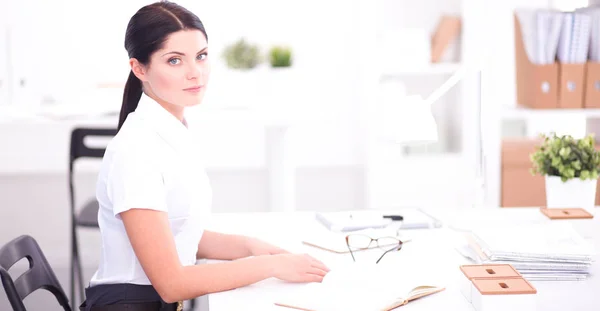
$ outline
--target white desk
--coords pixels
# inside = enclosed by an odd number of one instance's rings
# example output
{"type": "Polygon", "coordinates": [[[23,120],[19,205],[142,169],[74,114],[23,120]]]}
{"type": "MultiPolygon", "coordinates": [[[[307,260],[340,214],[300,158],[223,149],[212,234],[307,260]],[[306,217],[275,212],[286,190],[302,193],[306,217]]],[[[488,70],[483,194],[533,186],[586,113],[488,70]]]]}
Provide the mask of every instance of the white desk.
{"type": "MultiPolygon", "coordinates": [[[[474,310],[459,292],[457,280],[459,265],[470,263],[454,250],[456,232],[448,228],[410,231],[414,238],[410,243],[406,243],[402,251],[388,254],[382,261],[388,263],[428,265],[438,273],[446,284],[446,291],[407,304],[401,310],[474,310]]],[[[314,220],[314,214],[309,212],[290,213],[228,214],[215,214],[209,227],[214,230],[255,236],[284,247],[295,252],[306,252],[321,260],[332,269],[341,264],[352,262],[350,255],[338,255],[316,249],[302,244],[301,242],[306,233],[317,234],[325,229],[314,220]]],[[[586,281],[570,282],[544,281],[532,282],[538,291],[538,310],[600,310],[600,265],[597,261],[592,268],[592,275],[586,281]]],[[[292,310],[275,306],[274,302],[279,296],[292,293],[303,285],[286,283],[275,279],[269,279],[253,285],[225,292],[208,295],[209,311],[236,310],[292,310]]],[[[547,221],[537,209],[496,209],[475,212],[437,211],[429,211],[445,220],[460,220],[463,224],[478,219],[482,221],[510,221],[514,219],[527,223],[547,221]]],[[[577,230],[582,230],[584,236],[593,239],[596,249],[600,250],[600,217],[595,217],[594,222],[595,229],[575,225],[577,230]]]]}

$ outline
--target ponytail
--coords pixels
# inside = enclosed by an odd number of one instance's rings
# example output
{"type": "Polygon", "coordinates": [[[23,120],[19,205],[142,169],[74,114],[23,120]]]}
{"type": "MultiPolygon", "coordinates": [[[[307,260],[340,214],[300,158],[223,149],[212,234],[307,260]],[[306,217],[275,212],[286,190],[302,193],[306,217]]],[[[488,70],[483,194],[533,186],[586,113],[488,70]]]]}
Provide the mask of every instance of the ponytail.
{"type": "Polygon", "coordinates": [[[133,112],[137,107],[142,94],[142,84],[140,80],[136,77],[132,71],[131,71],[125,86],[123,96],[123,100],[119,118],[118,129],[119,131],[126,119],[129,113],[133,112]]]}

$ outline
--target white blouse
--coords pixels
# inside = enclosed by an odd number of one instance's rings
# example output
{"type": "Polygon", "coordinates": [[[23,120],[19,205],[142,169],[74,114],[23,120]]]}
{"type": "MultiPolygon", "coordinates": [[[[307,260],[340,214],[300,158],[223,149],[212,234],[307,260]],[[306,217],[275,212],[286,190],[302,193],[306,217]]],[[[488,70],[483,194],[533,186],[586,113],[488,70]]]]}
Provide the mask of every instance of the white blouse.
{"type": "MultiPolygon", "coordinates": [[[[201,160],[201,155],[189,129],[180,121],[147,95],[142,94],[137,109],[129,115],[119,132],[107,146],[97,181],[96,195],[99,205],[98,221],[102,239],[102,251],[98,270],[91,279],[90,286],[101,284],[126,283],[149,285],[150,281],[145,274],[134,252],[119,214],[133,208],[150,209],[167,213],[181,265],[195,265],[197,248],[203,232],[203,223],[208,215],[212,199],[211,187],[201,160]]],[[[163,251],[157,248],[156,252],[163,251]]]]}

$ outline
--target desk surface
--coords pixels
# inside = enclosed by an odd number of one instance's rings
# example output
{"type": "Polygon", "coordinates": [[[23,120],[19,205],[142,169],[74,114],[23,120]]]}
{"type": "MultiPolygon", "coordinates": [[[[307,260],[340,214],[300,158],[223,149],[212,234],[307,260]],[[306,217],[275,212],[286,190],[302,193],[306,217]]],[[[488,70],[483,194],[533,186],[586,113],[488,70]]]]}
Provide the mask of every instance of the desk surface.
{"type": "MultiPolygon", "coordinates": [[[[406,244],[401,252],[388,254],[384,259],[395,264],[428,266],[435,270],[446,287],[445,291],[404,306],[401,310],[439,310],[451,306],[451,310],[474,310],[461,294],[458,285],[458,266],[470,263],[454,249],[460,232],[447,227],[439,229],[404,231],[414,239],[406,244]]],[[[308,235],[322,233],[325,228],[314,220],[314,213],[308,212],[289,213],[227,214],[215,214],[208,228],[224,232],[242,234],[258,237],[294,252],[308,253],[321,260],[332,269],[353,262],[349,254],[335,254],[302,244],[302,240],[308,235]]],[[[596,297],[600,291],[600,265],[595,261],[591,274],[587,280],[574,282],[544,281],[531,282],[537,289],[538,310],[598,310],[600,299],[596,297]]],[[[229,291],[208,295],[209,311],[234,310],[292,310],[275,306],[274,302],[283,295],[291,294],[304,285],[287,283],[274,279],[269,279],[252,285],[229,291]]],[[[524,223],[533,223],[547,221],[536,208],[520,208],[518,209],[491,209],[472,211],[427,210],[432,214],[459,228],[474,222],[512,222],[515,218],[524,223]]],[[[581,232],[582,236],[593,241],[597,251],[600,249],[600,216],[590,222],[574,224],[575,229],[581,232]]],[[[357,260],[371,260],[371,258],[361,258],[357,260]]]]}

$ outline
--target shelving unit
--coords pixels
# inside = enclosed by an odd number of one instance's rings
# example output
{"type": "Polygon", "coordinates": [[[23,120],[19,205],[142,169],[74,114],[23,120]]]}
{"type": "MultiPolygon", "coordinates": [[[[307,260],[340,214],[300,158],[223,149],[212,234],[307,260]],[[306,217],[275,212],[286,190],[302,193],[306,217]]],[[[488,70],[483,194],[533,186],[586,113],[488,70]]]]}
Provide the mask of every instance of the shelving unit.
{"type": "Polygon", "coordinates": [[[512,120],[521,120],[525,121],[534,119],[551,117],[568,116],[591,118],[600,118],[600,109],[532,109],[525,107],[506,107],[503,109],[502,116],[503,120],[507,121],[512,120]]]}

